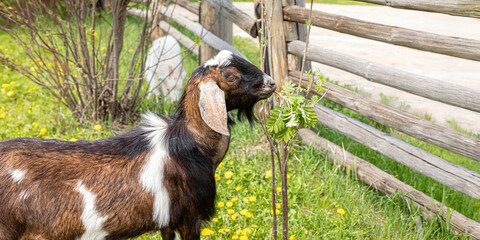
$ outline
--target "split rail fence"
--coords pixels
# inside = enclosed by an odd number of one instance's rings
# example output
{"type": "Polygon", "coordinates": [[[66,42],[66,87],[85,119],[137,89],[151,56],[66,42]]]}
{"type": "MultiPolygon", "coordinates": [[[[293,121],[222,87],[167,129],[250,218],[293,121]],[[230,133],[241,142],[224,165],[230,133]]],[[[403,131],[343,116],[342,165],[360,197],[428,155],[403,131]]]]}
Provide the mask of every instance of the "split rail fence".
{"type": "MultiPolygon", "coordinates": [[[[310,12],[305,6],[304,0],[263,0],[269,27],[267,35],[272,76],[280,87],[286,81],[299,82],[300,74],[300,63],[304,53],[306,34],[305,22],[310,21],[313,26],[387,43],[476,61],[480,61],[480,41],[476,40],[446,36],[359,20],[354,18],[317,11],[310,12]]],[[[234,6],[230,0],[204,0],[199,4],[184,0],[173,0],[173,5],[150,4],[150,12],[130,8],[129,13],[143,17],[148,14],[156,26],[174,37],[194,54],[199,55],[199,61],[202,62],[212,57],[220,50],[227,49],[241,56],[244,55],[232,46],[232,22],[255,39],[260,30],[257,21],[234,6]],[[167,22],[172,20],[193,33],[204,43],[199,46],[167,22]],[[174,12],[179,11],[187,11],[198,17],[199,23],[190,20],[174,12]]],[[[319,123],[340,133],[414,170],[439,182],[476,199],[480,199],[480,174],[442,159],[361,122],[318,104],[315,108],[319,123]]],[[[433,100],[473,111],[480,112],[480,89],[470,88],[407,72],[388,66],[309,44],[306,53],[306,59],[346,71],[378,83],[433,100]]],[[[354,92],[328,82],[325,94],[312,92],[384,125],[415,138],[467,157],[474,161],[480,161],[480,140],[435,123],[373,101],[354,92]]],[[[451,223],[458,233],[470,236],[474,239],[480,239],[480,224],[449,208],[379,169],[372,164],[349,153],[342,148],[306,129],[301,129],[299,133],[300,139],[304,144],[311,144],[328,153],[329,159],[335,164],[341,165],[345,170],[354,169],[358,179],[388,196],[400,191],[408,202],[421,208],[427,217],[440,216],[451,223]]],[[[423,0],[357,0],[392,7],[442,13],[467,17],[480,18],[480,3],[476,0],[441,1],[423,0]]],[[[309,79],[303,79],[303,84],[307,83],[309,79]]]]}

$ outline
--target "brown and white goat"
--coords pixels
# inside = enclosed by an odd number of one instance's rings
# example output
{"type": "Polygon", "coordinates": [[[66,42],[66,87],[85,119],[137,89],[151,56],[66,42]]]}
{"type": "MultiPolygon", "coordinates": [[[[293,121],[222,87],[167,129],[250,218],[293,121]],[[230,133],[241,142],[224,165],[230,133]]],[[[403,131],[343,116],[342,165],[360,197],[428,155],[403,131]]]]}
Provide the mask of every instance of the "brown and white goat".
{"type": "Polygon", "coordinates": [[[0,141],[0,240],[25,239],[37,238],[46,239],[123,239],[140,235],[148,231],[161,230],[163,239],[178,239],[177,231],[183,239],[199,239],[201,224],[213,216],[216,191],[214,175],[216,166],[221,162],[228,148],[230,139],[230,126],[233,121],[228,118],[227,112],[237,108],[239,116],[245,115],[251,123],[253,116],[253,107],[255,103],[270,96],[276,87],[273,80],[249,62],[227,51],[221,51],[217,56],[201,65],[192,73],[175,115],[168,117],[152,113],[144,115],[143,126],[116,137],[94,141],[81,141],[73,142],[54,140],[20,138],[0,141]]]}

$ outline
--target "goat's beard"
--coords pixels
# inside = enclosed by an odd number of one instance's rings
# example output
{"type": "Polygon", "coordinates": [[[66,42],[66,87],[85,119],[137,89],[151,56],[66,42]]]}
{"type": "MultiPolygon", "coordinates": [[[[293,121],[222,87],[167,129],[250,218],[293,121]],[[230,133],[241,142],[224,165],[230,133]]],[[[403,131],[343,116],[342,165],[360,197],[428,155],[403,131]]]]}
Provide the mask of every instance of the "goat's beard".
{"type": "Polygon", "coordinates": [[[247,120],[252,128],[256,120],[253,109],[253,106],[251,106],[249,107],[243,108],[239,108],[238,110],[237,117],[239,121],[242,121],[245,117],[247,120]]]}

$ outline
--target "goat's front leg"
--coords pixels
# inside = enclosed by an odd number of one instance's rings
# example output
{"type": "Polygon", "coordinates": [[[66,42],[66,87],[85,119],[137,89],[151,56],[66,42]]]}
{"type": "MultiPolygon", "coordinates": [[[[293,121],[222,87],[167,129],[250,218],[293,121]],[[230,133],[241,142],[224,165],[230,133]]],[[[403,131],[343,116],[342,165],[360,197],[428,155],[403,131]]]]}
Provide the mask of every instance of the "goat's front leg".
{"type": "Polygon", "coordinates": [[[167,227],[168,228],[161,229],[161,232],[162,240],[179,240],[176,233],[171,228],[167,227]]]}
{"type": "Polygon", "coordinates": [[[201,220],[199,220],[195,222],[197,223],[190,224],[186,224],[182,226],[178,229],[182,240],[200,240],[200,234],[201,220]]]}

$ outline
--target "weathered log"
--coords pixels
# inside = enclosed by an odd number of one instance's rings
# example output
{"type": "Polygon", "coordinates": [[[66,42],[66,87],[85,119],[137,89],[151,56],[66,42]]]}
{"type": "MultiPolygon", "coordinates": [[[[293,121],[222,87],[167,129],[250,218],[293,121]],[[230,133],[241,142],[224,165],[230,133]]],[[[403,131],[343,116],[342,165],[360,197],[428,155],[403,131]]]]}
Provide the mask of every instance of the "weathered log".
{"type": "MultiPolygon", "coordinates": [[[[382,104],[375,102],[361,95],[326,81],[325,94],[317,93],[312,87],[311,92],[339,104],[375,121],[423,141],[430,143],[456,153],[470,158],[480,162],[480,140],[458,132],[454,130],[405,112],[400,111],[382,104]]],[[[289,76],[293,83],[298,83],[300,75],[299,71],[290,71],[289,76]]],[[[303,79],[303,86],[307,86],[309,79],[303,79]]]]}
{"type": "MultiPolygon", "coordinates": [[[[314,10],[312,13],[311,23],[316,26],[339,32],[392,44],[453,56],[473,60],[480,61],[480,41],[465,38],[453,37],[430,33],[398,27],[379,24],[360,20],[344,16],[332,14],[314,10]]],[[[294,6],[284,7],[284,16],[286,20],[295,22],[304,23],[309,20],[309,9],[294,6]]]]}
{"type": "Polygon", "coordinates": [[[282,3],[281,1],[270,1],[264,1],[265,7],[267,20],[268,38],[269,53],[271,54],[272,66],[272,76],[275,80],[279,89],[283,86],[283,83],[288,80],[287,48],[286,47],[284,24],[283,18],[282,3]]]}
{"type": "Polygon", "coordinates": [[[180,6],[194,14],[198,16],[199,14],[199,7],[198,3],[191,2],[188,0],[174,0],[174,4],[175,3],[180,6]]]}
{"type": "MultiPolygon", "coordinates": [[[[410,93],[437,101],[475,111],[480,112],[480,89],[460,85],[442,81],[399,70],[386,65],[376,63],[349,55],[326,49],[309,44],[307,54],[307,59],[331,66],[361,76],[368,80],[390,86],[410,93]]],[[[303,51],[306,44],[300,41],[293,41],[288,44],[288,52],[299,56],[303,56],[303,51]]]]}
{"type": "Polygon", "coordinates": [[[480,18],[480,2],[477,0],[457,0],[453,1],[439,0],[353,0],[356,1],[385,5],[396,8],[416,10],[431,12],[443,13],[452,15],[469,17],[480,18]]]}
{"type": "Polygon", "coordinates": [[[317,115],[319,123],[325,126],[335,130],[348,137],[408,167],[413,170],[431,178],[454,189],[480,200],[480,174],[473,171],[447,161],[406,143],[389,135],[366,124],[337,112],[321,105],[317,105],[313,108],[317,115]]]}
{"type": "Polygon", "coordinates": [[[341,147],[325,139],[320,137],[311,130],[304,129],[300,129],[298,135],[303,144],[312,145],[321,151],[327,152],[327,159],[334,164],[342,166],[345,171],[349,169],[362,182],[387,195],[391,195],[396,192],[403,193],[404,199],[421,208],[427,218],[438,216],[442,217],[446,221],[450,223],[459,233],[472,237],[474,239],[480,239],[480,224],[477,222],[468,218],[456,211],[445,206],[441,203],[397,179],[368,162],[351,154],[341,147]]]}
{"type": "Polygon", "coordinates": [[[195,42],[183,34],[175,28],[166,22],[164,21],[160,21],[159,23],[159,27],[167,33],[172,36],[181,44],[187,48],[191,51],[196,55],[200,54],[199,53],[199,49],[195,42]]]}
{"type": "Polygon", "coordinates": [[[236,7],[230,2],[222,0],[206,0],[210,5],[219,11],[223,16],[231,21],[247,33],[254,38],[256,38],[258,34],[257,26],[255,19],[254,19],[244,12],[236,7]]]}

